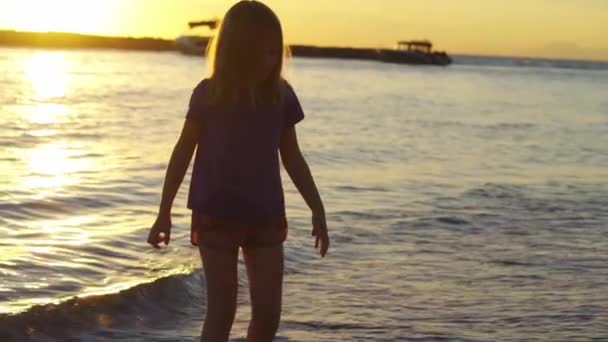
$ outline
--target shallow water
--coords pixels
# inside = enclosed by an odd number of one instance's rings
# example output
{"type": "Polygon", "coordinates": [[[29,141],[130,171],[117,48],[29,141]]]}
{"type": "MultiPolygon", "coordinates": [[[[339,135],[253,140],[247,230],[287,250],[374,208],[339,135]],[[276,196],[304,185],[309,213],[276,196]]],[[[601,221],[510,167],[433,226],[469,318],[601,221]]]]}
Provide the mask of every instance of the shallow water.
{"type": "MultiPolygon", "coordinates": [[[[283,315],[277,341],[530,341],[584,341],[608,339],[608,99],[608,69],[603,67],[559,68],[555,65],[467,60],[447,68],[412,67],[370,62],[295,58],[288,73],[308,116],[298,127],[300,141],[326,203],[333,247],[323,261],[313,251],[308,210],[284,174],[290,229],[287,245],[283,315]]],[[[205,68],[201,59],[166,53],[8,49],[0,49],[0,302],[0,340],[153,341],[197,341],[205,312],[204,282],[197,250],[189,244],[189,213],[185,207],[189,174],[174,204],[172,243],[159,251],[145,244],[149,225],[153,222],[168,158],[180,130],[190,93],[205,68]]],[[[245,268],[239,264],[239,309],[232,336],[235,341],[244,340],[249,312],[245,268]]]]}

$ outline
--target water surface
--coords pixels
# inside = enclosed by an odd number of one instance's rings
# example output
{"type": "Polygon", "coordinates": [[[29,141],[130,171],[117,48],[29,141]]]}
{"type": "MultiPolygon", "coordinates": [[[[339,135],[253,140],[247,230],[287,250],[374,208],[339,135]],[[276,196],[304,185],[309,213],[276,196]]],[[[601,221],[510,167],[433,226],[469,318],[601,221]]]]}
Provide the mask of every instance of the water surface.
{"type": "MultiPolygon", "coordinates": [[[[602,66],[516,63],[490,60],[465,59],[448,68],[416,67],[361,61],[294,59],[290,66],[290,79],[304,107],[307,117],[298,127],[299,139],[325,201],[332,240],[329,256],[321,261],[312,247],[308,210],[284,173],[290,230],[286,248],[284,311],[277,341],[584,341],[608,339],[608,104],[608,71],[602,66]]],[[[197,341],[205,311],[204,280],[197,250],[189,244],[189,213],[186,207],[188,174],[174,204],[172,244],[158,251],[144,243],[156,212],[166,165],[183,121],[190,93],[204,72],[203,60],[171,53],[0,49],[0,209],[0,340],[31,340],[130,341],[197,341]]],[[[243,340],[250,311],[244,266],[239,264],[239,307],[232,338],[243,340]]]]}

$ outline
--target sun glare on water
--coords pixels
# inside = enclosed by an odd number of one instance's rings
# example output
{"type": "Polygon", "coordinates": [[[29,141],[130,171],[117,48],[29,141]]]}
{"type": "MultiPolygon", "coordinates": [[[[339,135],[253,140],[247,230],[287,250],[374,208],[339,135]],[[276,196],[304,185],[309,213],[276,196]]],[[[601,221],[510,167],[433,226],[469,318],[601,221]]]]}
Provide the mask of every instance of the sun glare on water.
{"type": "MultiPolygon", "coordinates": [[[[36,51],[28,58],[24,59],[22,64],[24,79],[28,81],[31,91],[29,95],[32,103],[24,108],[21,113],[24,124],[30,127],[29,131],[31,135],[42,137],[53,134],[53,130],[62,125],[69,125],[73,117],[73,110],[65,102],[64,97],[68,96],[73,89],[70,62],[62,51],[36,51]]],[[[89,169],[91,165],[91,160],[79,157],[87,152],[76,141],[68,140],[49,141],[43,138],[43,142],[17,155],[23,160],[24,166],[28,169],[27,176],[23,177],[20,188],[30,190],[36,193],[38,198],[43,198],[60,192],[64,187],[78,182],[79,172],[89,169]]]]}
{"type": "Polygon", "coordinates": [[[78,156],[82,151],[77,150],[64,143],[57,143],[49,143],[28,151],[25,157],[25,160],[30,171],[30,175],[22,178],[21,188],[36,192],[39,198],[43,198],[61,191],[63,187],[79,182],[79,172],[92,168],[90,160],[84,159],[79,159],[78,156]]]}
{"type": "Polygon", "coordinates": [[[67,69],[67,65],[64,54],[60,52],[37,52],[30,58],[24,61],[24,66],[25,72],[34,92],[34,97],[40,101],[63,96],[66,95],[68,86],[69,76],[67,69]]]}

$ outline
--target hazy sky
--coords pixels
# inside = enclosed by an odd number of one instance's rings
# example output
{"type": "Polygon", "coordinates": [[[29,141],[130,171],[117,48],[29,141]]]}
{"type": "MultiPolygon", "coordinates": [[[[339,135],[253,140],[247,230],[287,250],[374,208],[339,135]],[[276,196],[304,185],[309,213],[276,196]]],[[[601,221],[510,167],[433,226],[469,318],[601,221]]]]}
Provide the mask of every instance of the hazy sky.
{"type": "MultiPolygon", "coordinates": [[[[366,0],[266,0],[282,20],[288,43],[344,46],[391,47],[397,40],[426,38],[433,41],[438,49],[454,53],[517,55],[601,59],[608,60],[608,0],[366,0]]],[[[151,36],[171,38],[188,32],[186,24],[190,20],[201,20],[221,16],[236,1],[220,0],[1,0],[0,29],[48,31],[66,31],[110,35],[151,36]]],[[[208,32],[201,29],[193,32],[204,34],[208,32]]]]}

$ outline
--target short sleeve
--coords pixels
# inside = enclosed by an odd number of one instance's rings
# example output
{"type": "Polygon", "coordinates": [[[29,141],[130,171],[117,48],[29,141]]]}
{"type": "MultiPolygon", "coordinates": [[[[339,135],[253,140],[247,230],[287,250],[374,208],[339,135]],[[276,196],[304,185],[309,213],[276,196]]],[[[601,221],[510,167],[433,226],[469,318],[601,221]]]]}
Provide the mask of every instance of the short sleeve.
{"type": "Polygon", "coordinates": [[[206,80],[202,80],[194,89],[191,96],[189,103],[188,110],[186,115],[186,119],[190,119],[195,121],[202,122],[205,109],[204,110],[205,104],[204,98],[205,94],[206,80]]]}
{"type": "Polygon", "coordinates": [[[284,113],[285,117],[284,122],[284,128],[288,128],[293,126],[304,119],[304,113],[298,98],[294,90],[289,84],[285,83],[286,85],[286,89],[284,103],[284,113]]]}

